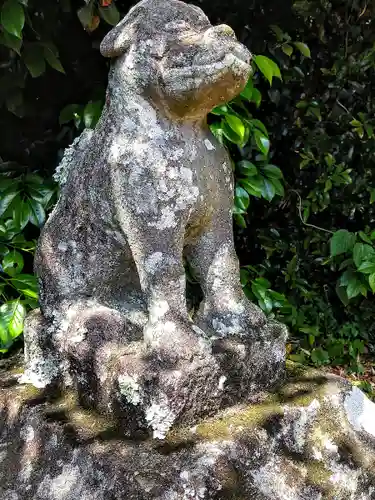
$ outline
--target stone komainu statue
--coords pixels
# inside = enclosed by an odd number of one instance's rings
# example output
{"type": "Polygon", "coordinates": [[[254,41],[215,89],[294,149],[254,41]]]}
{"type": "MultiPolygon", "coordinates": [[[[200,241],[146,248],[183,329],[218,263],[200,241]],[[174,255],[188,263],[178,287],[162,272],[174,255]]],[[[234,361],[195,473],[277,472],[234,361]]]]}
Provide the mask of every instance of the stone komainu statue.
{"type": "MultiPolygon", "coordinates": [[[[99,372],[113,355],[134,341],[143,354],[126,355],[116,369],[117,390],[136,406],[142,398],[146,401],[145,390],[139,384],[142,370],[139,359],[155,355],[162,365],[167,360],[171,367],[187,361],[191,370],[197,360],[208,359],[206,376],[216,377],[222,386],[228,374],[215,367],[212,348],[215,339],[236,339],[242,352],[243,343],[269,342],[268,351],[272,350],[273,328],[268,325],[262,312],[245,297],[240,284],[238,262],[233,243],[232,220],[233,184],[231,163],[226,151],[210,132],[205,117],[213,107],[231,99],[245,86],[250,70],[250,52],[236,40],[232,29],[225,25],[213,27],[200,8],[174,0],[143,0],[103,39],[100,52],[112,60],[105,106],[95,130],[85,133],[67,153],[59,172],[63,184],[61,196],[42,232],[36,253],[35,270],[39,278],[41,312],[30,318],[25,335],[29,377],[41,386],[63,374],[73,378],[91,405],[110,375],[99,372]],[[189,318],[186,303],[183,255],[195,271],[205,297],[195,317],[189,318]],[[94,377],[95,385],[90,394],[89,385],[94,377]]],[[[160,399],[165,400],[170,384],[159,374],[160,399]]]]}

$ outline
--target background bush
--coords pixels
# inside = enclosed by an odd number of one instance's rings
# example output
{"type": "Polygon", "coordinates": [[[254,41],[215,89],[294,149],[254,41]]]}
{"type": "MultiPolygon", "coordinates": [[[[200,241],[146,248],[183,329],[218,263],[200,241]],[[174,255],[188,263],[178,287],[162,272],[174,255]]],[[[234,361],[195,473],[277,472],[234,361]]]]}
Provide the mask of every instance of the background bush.
{"type": "MultiPolygon", "coordinates": [[[[214,110],[208,119],[213,132],[230,150],[236,178],[234,211],[236,242],[242,268],[241,278],[247,294],[269,314],[275,315],[288,324],[291,332],[289,351],[293,359],[318,365],[330,364],[343,365],[355,372],[363,371],[361,360],[372,359],[374,338],[375,242],[374,205],[375,198],[374,141],[374,75],[375,55],[374,4],[365,0],[285,0],[219,1],[199,2],[214,23],[226,22],[234,27],[239,37],[253,52],[254,75],[241,96],[227,105],[214,110]]],[[[98,49],[101,38],[130,6],[129,2],[104,0],[76,1],[1,0],[0,71],[0,127],[2,131],[1,152],[0,253],[2,261],[0,291],[2,299],[0,329],[1,348],[5,351],[22,331],[22,323],[26,310],[36,305],[36,287],[32,275],[32,254],[39,228],[56,198],[56,188],[50,179],[63,150],[84,127],[94,127],[101,112],[109,62],[100,56],[98,49]]]]}

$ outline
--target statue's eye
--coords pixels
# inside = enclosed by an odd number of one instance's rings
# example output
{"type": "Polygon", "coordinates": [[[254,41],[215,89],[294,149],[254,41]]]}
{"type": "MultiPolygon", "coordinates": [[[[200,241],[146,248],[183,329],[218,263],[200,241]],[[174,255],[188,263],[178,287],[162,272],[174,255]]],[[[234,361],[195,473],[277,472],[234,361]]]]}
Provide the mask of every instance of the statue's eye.
{"type": "Polygon", "coordinates": [[[191,29],[191,26],[186,21],[182,20],[176,20],[178,21],[173,21],[166,24],[165,26],[165,30],[169,32],[177,32],[191,29]]]}

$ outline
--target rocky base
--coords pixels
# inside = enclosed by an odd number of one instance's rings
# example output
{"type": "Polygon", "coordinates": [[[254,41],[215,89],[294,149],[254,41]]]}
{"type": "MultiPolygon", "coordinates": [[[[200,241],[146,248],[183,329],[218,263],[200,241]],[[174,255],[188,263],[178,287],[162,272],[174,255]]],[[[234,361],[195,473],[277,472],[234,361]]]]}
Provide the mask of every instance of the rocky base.
{"type": "Polygon", "coordinates": [[[74,388],[81,405],[116,419],[125,436],[139,436],[148,433],[162,439],[175,424],[193,424],[201,417],[214,414],[224,408],[240,402],[250,402],[254,395],[271,387],[284,378],[285,368],[285,342],[287,334],[285,326],[275,322],[266,323],[259,341],[232,336],[226,339],[205,339],[208,349],[202,349],[202,354],[193,356],[189,359],[171,359],[168,352],[161,353],[149,351],[142,340],[142,324],[138,325],[122,314],[112,309],[94,304],[90,308],[87,304],[66,315],[70,320],[63,329],[47,323],[38,311],[31,314],[27,320],[26,362],[27,368],[23,381],[29,381],[38,387],[57,386],[74,388]]]}
{"type": "Polygon", "coordinates": [[[147,500],[151,499],[166,500],[250,500],[369,500],[375,498],[375,406],[357,389],[338,377],[322,375],[318,372],[305,372],[292,366],[286,381],[278,391],[249,406],[235,406],[213,417],[201,420],[194,427],[182,426],[171,431],[164,439],[124,440],[115,422],[80,407],[71,393],[48,401],[45,394],[31,386],[17,384],[17,377],[2,381],[2,385],[14,386],[0,389],[0,499],[5,500],[147,500]]]}

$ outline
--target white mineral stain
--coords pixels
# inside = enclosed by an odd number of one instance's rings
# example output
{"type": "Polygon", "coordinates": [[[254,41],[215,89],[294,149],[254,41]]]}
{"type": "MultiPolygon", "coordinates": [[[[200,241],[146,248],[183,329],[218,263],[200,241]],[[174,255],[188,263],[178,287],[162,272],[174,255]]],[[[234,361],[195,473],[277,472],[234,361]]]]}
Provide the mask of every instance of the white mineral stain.
{"type": "Polygon", "coordinates": [[[358,431],[364,431],[373,436],[375,436],[375,403],[369,400],[361,390],[356,387],[353,387],[350,393],[345,397],[344,404],[344,408],[346,412],[346,415],[351,425],[358,431]]]}
{"type": "Polygon", "coordinates": [[[210,151],[215,150],[215,148],[213,144],[211,143],[209,139],[205,139],[204,142],[205,145],[207,150],[210,151]]]}

